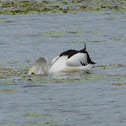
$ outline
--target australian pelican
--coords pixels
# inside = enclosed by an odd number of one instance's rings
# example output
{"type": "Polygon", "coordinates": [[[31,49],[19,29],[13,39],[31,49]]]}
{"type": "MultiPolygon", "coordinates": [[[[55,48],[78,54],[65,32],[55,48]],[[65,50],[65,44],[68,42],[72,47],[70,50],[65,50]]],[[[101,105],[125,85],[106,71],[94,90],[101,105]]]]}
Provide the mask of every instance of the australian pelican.
{"type": "Polygon", "coordinates": [[[83,49],[79,51],[75,50],[68,50],[62,53],[58,56],[53,59],[52,61],[52,65],[50,69],[49,70],[47,59],[43,57],[39,58],[34,64],[32,68],[30,69],[29,74],[29,75],[32,74],[41,74],[43,73],[47,75],[49,73],[68,73],[82,71],[86,72],[90,72],[92,68],[92,65],[95,64],[91,59],[87,51],[86,50],[86,44],[84,44],[84,48],[83,49]]]}

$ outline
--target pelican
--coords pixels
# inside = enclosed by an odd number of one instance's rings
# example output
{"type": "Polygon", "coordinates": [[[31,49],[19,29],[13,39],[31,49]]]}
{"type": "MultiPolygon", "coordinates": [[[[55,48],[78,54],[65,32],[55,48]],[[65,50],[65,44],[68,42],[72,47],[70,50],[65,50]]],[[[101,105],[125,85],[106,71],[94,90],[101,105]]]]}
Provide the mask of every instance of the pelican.
{"type": "Polygon", "coordinates": [[[92,65],[96,63],[92,61],[87,51],[86,50],[86,42],[84,45],[84,48],[78,51],[76,50],[68,50],[62,53],[59,56],[55,57],[52,61],[52,65],[50,69],[48,66],[48,62],[46,58],[42,57],[37,60],[34,64],[32,68],[30,70],[28,74],[30,75],[33,74],[43,74],[48,75],[50,73],[70,73],[82,71],[85,72],[90,72],[92,68],[92,65]]]}

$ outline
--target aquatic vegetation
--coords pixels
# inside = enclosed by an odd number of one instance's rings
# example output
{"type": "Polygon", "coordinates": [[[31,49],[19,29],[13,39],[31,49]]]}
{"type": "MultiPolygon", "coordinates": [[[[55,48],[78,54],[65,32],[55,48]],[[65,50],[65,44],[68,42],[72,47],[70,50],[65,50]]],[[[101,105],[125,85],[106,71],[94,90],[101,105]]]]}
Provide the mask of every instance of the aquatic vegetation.
{"type": "MultiPolygon", "coordinates": [[[[102,80],[107,78],[107,75],[106,75],[99,73],[92,73],[94,74],[90,74],[87,76],[86,77],[85,81],[97,80],[102,79],[102,80]]],[[[82,81],[84,81],[83,79],[82,81]]]]}
{"type": "Polygon", "coordinates": [[[45,79],[41,78],[42,79],[35,78],[37,79],[30,79],[29,81],[29,79],[27,80],[31,83],[38,83],[36,82],[43,83],[70,83],[76,81],[78,81],[78,79],[47,79],[49,78],[45,79]]]}
{"type": "Polygon", "coordinates": [[[47,121],[42,124],[48,124],[59,123],[56,121],[50,120],[52,121],[47,121]]]}
{"type": "Polygon", "coordinates": [[[122,67],[126,67],[126,65],[119,64],[116,64],[112,65],[104,65],[98,66],[99,68],[106,69],[118,68],[122,67]]]}
{"type": "Polygon", "coordinates": [[[47,35],[58,34],[62,34],[69,33],[73,34],[82,33],[79,31],[49,31],[51,32],[46,32],[41,35],[47,35]]]}
{"type": "Polygon", "coordinates": [[[79,41],[74,41],[71,43],[84,43],[95,42],[93,43],[102,42],[106,42],[106,40],[101,40],[97,41],[88,41],[84,42],[83,40],[83,42],[79,41]]]}
{"type": "Polygon", "coordinates": [[[15,82],[13,81],[4,81],[3,84],[13,84],[15,82]]]}
{"type": "Polygon", "coordinates": [[[36,114],[26,114],[21,116],[26,117],[47,117],[51,115],[46,115],[42,114],[44,115],[36,114]]]}
{"type": "Polygon", "coordinates": [[[5,93],[15,93],[19,92],[19,90],[15,90],[14,89],[10,90],[0,90],[0,92],[5,93]]]}
{"type": "Polygon", "coordinates": [[[43,34],[41,35],[50,35],[60,33],[68,33],[70,31],[49,31],[51,32],[46,32],[43,34]]]}
{"type": "Polygon", "coordinates": [[[31,125],[38,124],[42,125],[45,124],[54,124],[59,122],[57,121],[51,120],[49,121],[41,122],[37,122],[31,123],[31,125]]]}
{"type": "Polygon", "coordinates": [[[46,36],[44,35],[54,37],[56,38],[67,37],[80,37],[84,35],[78,34],[83,32],[79,31],[48,31],[50,32],[46,32],[42,34],[42,35],[46,36]]]}
{"type": "Polygon", "coordinates": [[[8,124],[6,125],[1,125],[4,126],[19,126],[19,124],[8,124]]]}
{"type": "MultiPolygon", "coordinates": [[[[20,70],[11,68],[0,68],[0,79],[3,79],[15,77],[15,76],[18,77],[22,76],[25,77],[25,71],[22,71],[21,67],[20,70]]],[[[28,71],[28,68],[24,68],[27,69],[28,71]]]]}
{"type": "Polygon", "coordinates": [[[6,15],[10,14],[8,15],[26,14],[32,14],[49,13],[75,13],[73,14],[80,12],[91,12],[108,11],[125,11],[126,9],[126,1],[124,0],[119,0],[115,2],[106,0],[102,1],[104,0],[81,0],[63,1],[58,0],[54,1],[49,1],[43,0],[45,1],[39,2],[30,0],[24,0],[22,1],[18,0],[14,1],[14,0],[12,1],[0,1],[0,5],[1,9],[0,10],[0,14],[6,15]]]}
{"type": "MultiPolygon", "coordinates": [[[[32,113],[33,114],[28,114],[22,115],[23,117],[30,118],[46,118],[47,116],[47,118],[52,116],[50,115],[40,114],[32,113]]],[[[50,120],[49,121],[41,122],[35,122],[31,123],[31,125],[34,124],[51,124],[58,123],[58,121],[50,120]]]]}
{"type": "Polygon", "coordinates": [[[122,86],[126,86],[126,83],[114,83],[111,85],[122,86]]]}
{"type": "Polygon", "coordinates": [[[6,22],[4,20],[0,20],[0,24],[2,22],[6,22]]]}
{"type": "MultiPolygon", "coordinates": [[[[2,66],[2,68],[0,68],[0,77],[1,81],[0,84],[4,84],[8,85],[22,83],[26,83],[30,85],[26,85],[23,87],[34,87],[41,86],[42,83],[60,83],[58,84],[65,83],[82,82],[88,82],[96,80],[103,80],[107,78],[109,78],[111,80],[115,80],[119,81],[121,80],[125,80],[126,76],[124,75],[108,75],[101,73],[97,73],[97,72],[89,74],[83,75],[81,75],[77,77],[73,74],[66,76],[68,75],[62,75],[59,77],[55,78],[54,79],[52,75],[47,76],[45,75],[28,75],[29,68],[27,67],[21,67],[22,65],[17,64],[18,67],[19,65],[19,68],[12,68],[8,66],[2,66]],[[38,84],[40,85],[35,85],[38,84]]],[[[114,65],[106,65],[96,66],[96,68],[105,69],[113,69],[122,67],[126,67],[126,65],[118,64],[114,65]]],[[[6,92],[15,93],[19,91],[14,89],[11,89],[7,90],[1,90],[0,92],[6,92]]]]}

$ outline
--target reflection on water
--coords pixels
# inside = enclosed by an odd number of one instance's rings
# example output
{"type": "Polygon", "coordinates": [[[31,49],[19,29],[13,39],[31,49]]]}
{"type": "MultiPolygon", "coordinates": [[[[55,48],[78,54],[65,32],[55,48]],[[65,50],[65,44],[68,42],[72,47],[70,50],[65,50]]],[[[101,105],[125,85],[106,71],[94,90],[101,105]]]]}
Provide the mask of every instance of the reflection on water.
{"type": "Polygon", "coordinates": [[[0,85],[0,98],[1,102],[0,107],[0,124],[4,126],[34,125],[39,126],[47,124],[51,126],[85,126],[83,125],[94,126],[125,126],[126,121],[125,103],[126,105],[125,96],[125,85],[113,85],[119,83],[126,84],[125,59],[125,52],[126,42],[125,31],[126,15],[119,15],[113,12],[109,15],[102,13],[93,14],[87,13],[79,13],[75,15],[70,14],[54,15],[46,14],[38,15],[2,16],[0,18],[0,62],[1,66],[0,77],[1,80],[0,85]],[[70,49],[75,49],[80,50],[83,46],[83,42],[87,42],[87,49],[93,61],[97,63],[91,74],[84,74],[80,73],[44,76],[28,76],[26,73],[32,65],[35,60],[42,56],[47,57],[49,62],[63,51],[70,49]],[[96,67],[100,65],[109,65],[122,64],[122,66],[104,67],[96,67]]]}

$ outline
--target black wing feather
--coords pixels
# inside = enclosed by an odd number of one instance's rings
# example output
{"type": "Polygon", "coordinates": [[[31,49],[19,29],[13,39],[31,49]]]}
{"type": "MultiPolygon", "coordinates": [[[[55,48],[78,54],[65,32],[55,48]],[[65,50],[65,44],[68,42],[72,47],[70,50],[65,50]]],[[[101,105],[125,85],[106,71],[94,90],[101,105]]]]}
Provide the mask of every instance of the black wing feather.
{"type": "MultiPolygon", "coordinates": [[[[60,54],[60,58],[62,56],[68,56],[68,58],[69,58],[78,53],[86,53],[87,55],[87,60],[88,64],[94,64],[96,63],[92,61],[87,51],[84,50],[86,49],[83,49],[79,51],[75,50],[68,50],[60,54]]],[[[87,65],[85,64],[84,64],[81,62],[82,65],[87,65]]]]}

